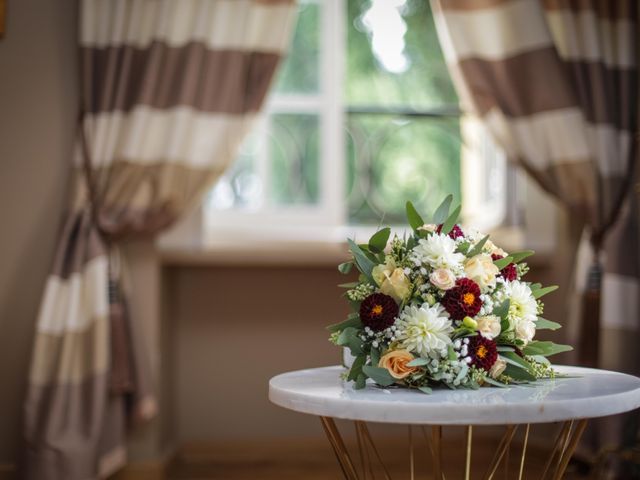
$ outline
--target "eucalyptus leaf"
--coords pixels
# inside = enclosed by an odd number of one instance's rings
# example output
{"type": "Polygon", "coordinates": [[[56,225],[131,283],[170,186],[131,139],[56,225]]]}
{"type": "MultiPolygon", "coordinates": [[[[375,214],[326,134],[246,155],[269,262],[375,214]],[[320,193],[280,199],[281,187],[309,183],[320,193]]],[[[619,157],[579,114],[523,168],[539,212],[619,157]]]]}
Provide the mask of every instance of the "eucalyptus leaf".
{"type": "Polygon", "coordinates": [[[484,236],[479,242],[474,245],[472,249],[467,252],[467,257],[472,257],[481,253],[483,249],[484,245],[485,245],[489,238],[489,235],[484,236]]]}
{"type": "Polygon", "coordinates": [[[451,344],[449,344],[448,347],[448,358],[450,361],[454,361],[457,360],[456,352],[451,344]]]}
{"type": "Polygon", "coordinates": [[[409,225],[411,226],[413,230],[416,230],[423,225],[424,225],[424,221],[415,208],[413,204],[409,200],[406,203],[406,213],[409,225]]]}
{"type": "Polygon", "coordinates": [[[541,330],[543,329],[554,330],[561,328],[561,324],[546,319],[541,317],[538,317],[537,321],[535,322],[536,326],[536,329],[541,330]]]}
{"type": "Polygon", "coordinates": [[[441,231],[442,234],[448,234],[453,228],[456,224],[461,210],[461,206],[459,205],[443,224],[441,231]]]}
{"type": "Polygon", "coordinates": [[[525,381],[535,381],[537,378],[526,370],[513,365],[508,363],[505,369],[504,374],[516,380],[525,381]]]}
{"type": "Polygon", "coordinates": [[[420,358],[415,358],[409,362],[408,361],[407,366],[414,367],[422,366],[427,365],[430,361],[431,360],[425,358],[419,357],[420,358]]]}
{"type": "Polygon", "coordinates": [[[525,360],[514,352],[501,352],[501,357],[506,361],[518,367],[526,370],[533,374],[532,368],[530,364],[525,360]]]}
{"type": "Polygon", "coordinates": [[[426,386],[421,386],[417,389],[423,393],[428,394],[432,394],[433,392],[433,391],[430,387],[426,386]]]}
{"type": "Polygon", "coordinates": [[[353,262],[349,261],[350,262],[345,262],[340,264],[338,267],[339,272],[346,275],[347,274],[351,271],[353,266],[353,262]]]}
{"type": "Polygon", "coordinates": [[[501,259],[496,260],[493,262],[496,267],[500,270],[501,270],[511,263],[512,263],[512,256],[508,256],[501,259]]]}
{"type": "Polygon", "coordinates": [[[355,389],[360,390],[365,388],[366,384],[366,376],[364,373],[360,373],[357,377],[355,384],[355,389]]]}
{"type": "Polygon", "coordinates": [[[533,296],[537,299],[545,295],[558,289],[558,285],[553,285],[548,287],[536,289],[537,290],[532,291],[533,296]]]}
{"type": "Polygon", "coordinates": [[[453,200],[453,195],[449,194],[443,201],[436,210],[433,217],[433,223],[438,224],[442,224],[447,219],[449,215],[449,211],[451,204],[453,200]]]}
{"type": "Polygon", "coordinates": [[[516,347],[505,345],[498,345],[497,347],[497,351],[500,352],[514,352],[514,348],[516,347]]]}
{"type": "Polygon", "coordinates": [[[368,244],[370,252],[378,253],[383,252],[387,244],[391,231],[390,227],[386,227],[376,232],[370,239],[368,244]]]}
{"type": "Polygon", "coordinates": [[[356,357],[352,365],[351,369],[347,378],[347,380],[351,381],[356,380],[358,376],[362,373],[362,369],[367,359],[366,355],[361,355],[356,357]]]}
{"type": "Polygon", "coordinates": [[[372,366],[378,366],[380,360],[381,352],[376,348],[371,348],[370,355],[371,362],[370,362],[372,366]]]}
{"type": "Polygon", "coordinates": [[[351,282],[347,283],[340,284],[337,286],[341,288],[352,289],[358,286],[359,284],[359,282],[351,282]]]}
{"type": "Polygon", "coordinates": [[[570,351],[574,349],[570,345],[556,344],[550,341],[533,341],[526,345],[523,349],[523,353],[526,355],[533,355],[531,356],[540,355],[546,357],[560,353],[570,351]]]}
{"type": "Polygon", "coordinates": [[[505,320],[508,314],[510,306],[510,301],[511,300],[507,299],[501,303],[498,307],[495,307],[492,313],[497,316],[503,320],[505,320]]]}
{"type": "Polygon", "coordinates": [[[378,367],[370,366],[365,365],[362,370],[368,377],[372,379],[378,384],[382,386],[390,386],[397,380],[393,378],[386,369],[378,367]]]}
{"type": "Polygon", "coordinates": [[[348,242],[355,261],[359,269],[364,276],[369,280],[373,281],[372,275],[372,271],[375,265],[363,251],[353,240],[349,239],[348,242]]]}
{"type": "Polygon", "coordinates": [[[509,254],[512,258],[512,262],[514,263],[518,263],[522,261],[524,259],[530,256],[534,255],[535,252],[532,250],[523,250],[525,251],[514,252],[509,254]]]}

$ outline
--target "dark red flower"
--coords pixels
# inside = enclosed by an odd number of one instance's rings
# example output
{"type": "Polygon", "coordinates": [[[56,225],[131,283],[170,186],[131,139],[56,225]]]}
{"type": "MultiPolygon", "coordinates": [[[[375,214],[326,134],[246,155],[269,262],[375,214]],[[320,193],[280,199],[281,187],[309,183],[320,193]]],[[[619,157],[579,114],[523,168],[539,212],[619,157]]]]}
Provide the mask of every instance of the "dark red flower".
{"type": "MultiPolygon", "coordinates": [[[[500,274],[504,279],[508,281],[512,281],[517,279],[517,269],[515,263],[510,263],[501,269],[500,274]]],[[[494,261],[504,258],[504,256],[497,254],[492,254],[491,256],[494,261]]]]}
{"type": "MultiPolygon", "coordinates": [[[[451,230],[448,234],[449,237],[455,240],[456,238],[463,237],[464,235],[459,225],[455,224],[451,230]]],[[[440,234],[442,230],[443,224],[439,224],[436,231],[439,235],[440,234]]]]}
{"type": "Polygon", "coordinates": [[[380,331],[392,326],[399,313],[399,308],[393,297],[380,293],[374,293],[364,299],[360,306],[360,318],[363,325],[368,327],[374,331],[380,331]]]}
{"type": "Polygon", "coordinates": [[[469,354],[472,360],[471,365],[484,370],[489,371],[497,359],[498,354],[496,342],[479,335],[471,337],[468,348],[469,354]]]}
{"type": "Polygon", "coordinates": [[[449,314],[452,319],[457,320],[461,320],[466,316],[474,317],[479,312],[482,306],[482,301],[480,297],[481,292],[479,287],[473,280],[466,278],[462,278],[457,280],[454,287],[446,291],[441,303],[449,314]]]}

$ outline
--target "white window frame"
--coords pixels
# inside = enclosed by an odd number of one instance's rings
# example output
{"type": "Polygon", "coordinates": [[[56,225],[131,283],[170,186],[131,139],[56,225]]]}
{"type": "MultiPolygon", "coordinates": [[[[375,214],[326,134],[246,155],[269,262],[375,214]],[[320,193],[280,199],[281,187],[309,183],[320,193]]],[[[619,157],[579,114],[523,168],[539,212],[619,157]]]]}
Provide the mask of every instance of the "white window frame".
{"type": "MultiPolygon", "coordinates": [[[[305,206],[276,206],[265,204],[254,210],[248,209],[214,210],[205,206],[201,211],[205,245],[227,244],[242,239],[329,242],[341,242],[347,237],[365,239],[376,230],[375,226],[366,227],[349,225],[345,197],[346,170],[345,153],[345,110],[342,95],[346,47],[345,17],[347,0],[305,0],[311,2],[317,2],[321,9],[320,34],[320,88],[317,94],[294,95],[274,93],[268,98],[264,111],[254,127],[258,133],[261,146],[256,168],[265,189],[270,188],[269,168],[266,148],[269,132],[269,115],[280,113],[313,113],[319,115],[320,133],[319,151],[320,193],[318,204],[305,206]]],[[[462,117],[461,122],[463,145],[461,152],[461,175],[463,203],[462,218],[464,224],[486,232],[497,226],[506,218],[506,187],[501,198],[491,198],[486,190],[489,162],[495,164],[503,173],[503,178],[498,181],[506,183],[506,160],[490,139],[485,129],[478,122],[462,117]]],[[[393,230],[402,231],[405,226],[398,226],[393,230]]],[[[265,190],[264,199],[270,194],[265,190]]]]}
{"type": "Polygon", "coordinates": [[[310,94],[285,94],[274,92],[268,98],[263,112],[257,120],[253,131],[258,137],[260,155],[256,159],[256,169],[265,189],[263,193],[264,203],[258,209],[237,209],[221,210],[203,209],[203,221],[207,243],[225,241],[238,235],[255,233],[259,229],[261,237],[313,239],[329,240],[338,234],[330,229],[346,224],[347,214],[345,202],[345,150],[343,146],[345,139],[344,125],[345,121],[341,86],[344,79],[344,56],[346,41],[344,27],[346,5],[343,0],[306,0],[318,4],[320,8],[320,48],[319,63],[320,79],[319,92],[310,94]],[[319,153],[320,186],[318,203],[313,205],[274,206],[267,203],[271,181],[267,147],[270,133],[270,114],[307,113],[318,115],[320,132],[319,153]]]}

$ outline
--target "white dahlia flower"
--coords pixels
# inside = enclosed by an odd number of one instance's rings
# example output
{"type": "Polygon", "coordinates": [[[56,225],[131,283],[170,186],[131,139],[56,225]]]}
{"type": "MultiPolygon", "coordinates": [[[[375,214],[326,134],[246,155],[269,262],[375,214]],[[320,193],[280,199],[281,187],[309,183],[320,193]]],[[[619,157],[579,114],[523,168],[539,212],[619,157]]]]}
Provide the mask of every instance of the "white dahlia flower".
{"type": "Polygon", "coordinates": [[[396,323],[397,330],[396,337],[401,347],[422,356],[441,356],[445,354],[448,345],[452,343],[450,335],[453,331],[452,323],[443,307],[439,305],[430,306],[424,303],[421,307],[409,306],[404,309],[396,323]]]}
{"type": "Polygon", "coordinates": [[[426,239],[421,239],[416,247],[412,251],[412,259],[417,260],[422,264],[426,264],[436,269],[441,268],[448,269],[454,272],[460,272],[462,268],[462,263],[466,257],[462,253],[456,252],[457,243],[447,235],[441,234],[432,234],[426,239]]]}

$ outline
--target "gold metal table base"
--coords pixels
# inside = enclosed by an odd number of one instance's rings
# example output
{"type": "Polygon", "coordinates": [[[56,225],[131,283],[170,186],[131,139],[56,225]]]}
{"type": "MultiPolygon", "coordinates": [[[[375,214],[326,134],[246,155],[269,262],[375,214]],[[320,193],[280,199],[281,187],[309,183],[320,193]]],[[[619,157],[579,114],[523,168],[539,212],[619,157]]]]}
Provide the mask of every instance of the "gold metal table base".
{"type": "MultiPolygon", "coordinates": [[[[354,421],[358,452],[358,465],[354,462],[333,419],[329,417],[320,417],[323,426],[346,480],[374,480],[378,478],[388,480],[392,478],[375,443],[366,423],[361,421],[354,421]],[[376,471],[382,469],[382,475],[376,475],[376,471]]],[[[485,480],[491,480],[495,478],[502,462],[505,466],[506,478],[516,478],[520,480],[524,479],[526,454],[529,437],[530,425],[507,425],[493,457],[488,467],[481,478],[485,480]],[[517,430],[522,427],[524,431],[518,471],[515,475],[509,477],[508,466],[508,457],[511,444],[517,430]]],[[[540,480],[561,480],[572,456],[587,425],[587,420],[582,419],[563,422],[554,443],[553,449],[546,463],[540,480]]],[[[420,429],[428,446],[431,460],[432,479],[446,480],[442,462],[442,426],[435,425],[430,427],[418,426],[408,426],[409,451],[408,455],[410,479],[415,480],[415,429],[420,429]]],[[[467,426],[465,457],[461,459],[464,463],[464,480],[471,480],[472,464],[473,426],[467,426]]]]}

